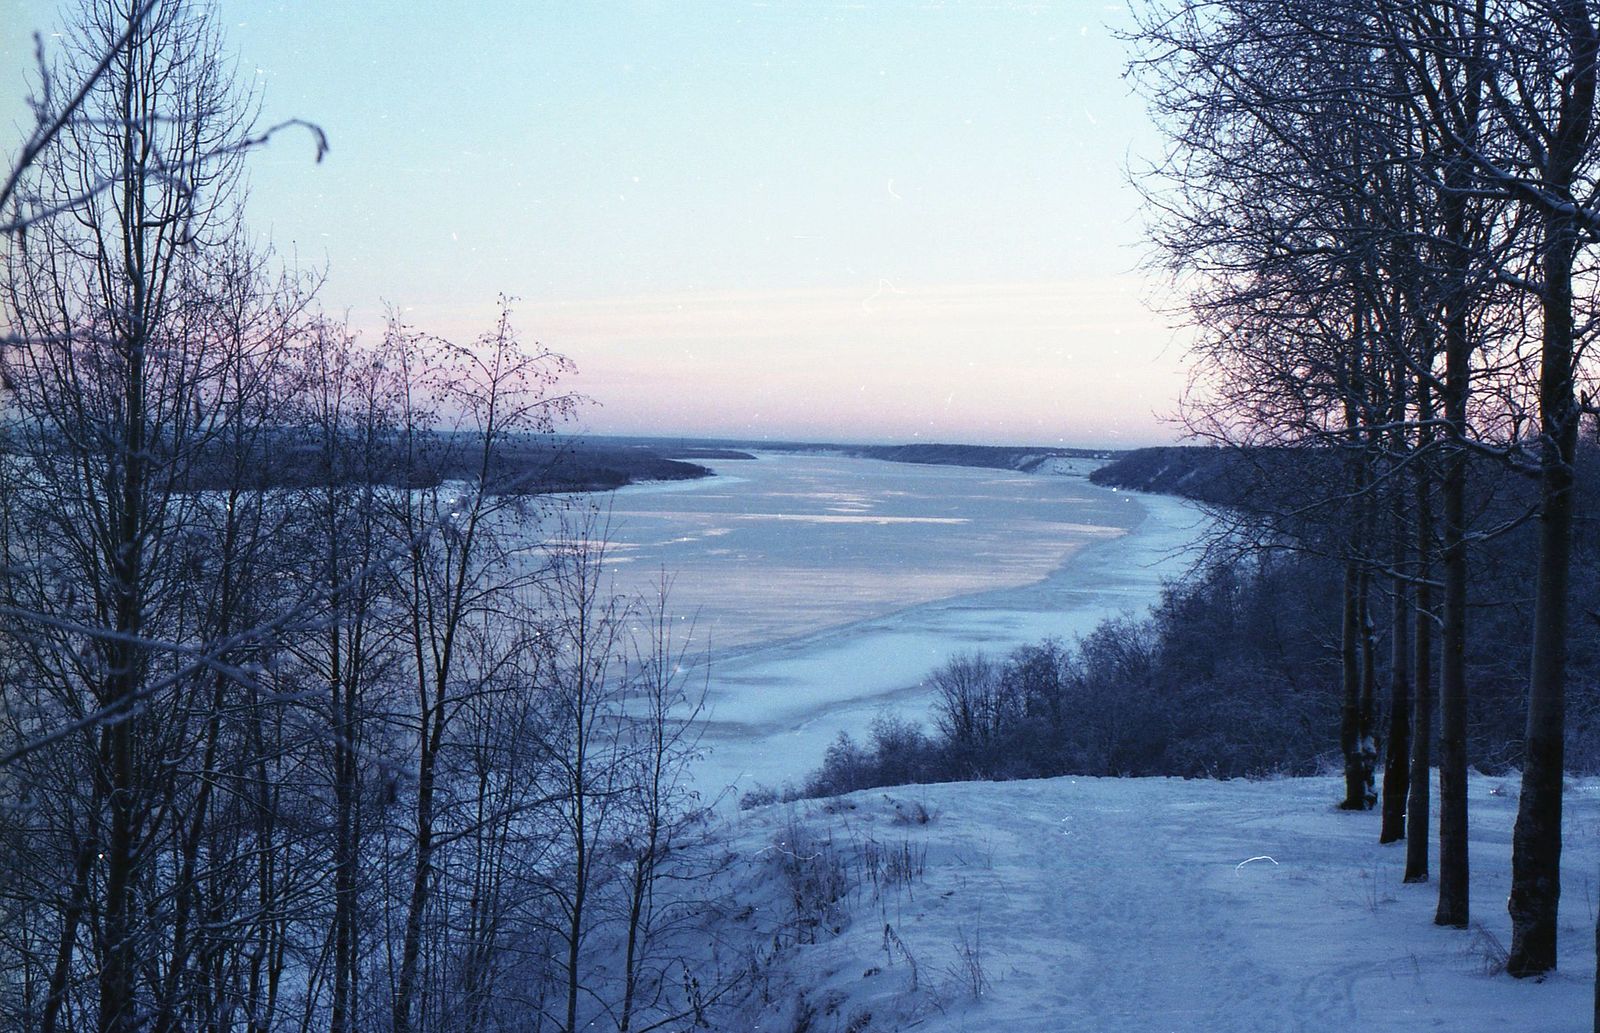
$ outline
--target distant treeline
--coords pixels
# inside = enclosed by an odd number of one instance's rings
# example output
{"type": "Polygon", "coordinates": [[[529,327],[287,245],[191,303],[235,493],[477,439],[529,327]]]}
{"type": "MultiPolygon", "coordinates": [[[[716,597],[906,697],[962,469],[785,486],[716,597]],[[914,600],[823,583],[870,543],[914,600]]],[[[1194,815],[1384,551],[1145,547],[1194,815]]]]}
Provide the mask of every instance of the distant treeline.
{"type": "Polygon", "coordinates": [[[1346,457],[1332,449],[1274,448],[1227,448],[1211,446],[1165,446],[1138,449],[1116,454],[1111,461],[1089,474],[1090,481],[1100,486],[1174,495],[1211,505],[1260,511],[1288,494],[1303,493],[1303,485],[1329,483],[1346,457]]]}
{"type": "MultiPolygon", "coordinates": [[[[1250,482],[1265,479],[1254,471],[1275,464],[1273,450],[1258,450],[1248,455],[1241,450],[1201,446],[1171,446],[1144,448],[1118,454],[1108,463],[1088,475],[1091,482],[1102,486],[1174,495],[1220,505],[1238,504],[1244,497],[1243,487],[1250,482]]],[[[1281,456],[1282,463],[1306,464],[1305,453],[1281,456]]]]}
{"type": "MultiPolygon", "coordinates": [[[[1327,485],[1336,483],[1349,454],[1335,449],[1192,446],[1165,446],[1138,449],[1114,454],[1109,462],[1088,474],[1090,482],[1105,487],[1173,495],[1213,506],[1254,514],[1292,514],[1326,504],[1327,485]]],[[[1471,457],[1467,466],[1475,498],[1481,499],[1474,516],[1482,531],[1495,531],[1497,520],[1510,521],[1535,503],[1538,487],[1533,477],[1491,454],[1471,457]]],[[[1600,491],[1587,486],[1600,475],[1600,446],[1586,442],[1578,448],[1574,464],[1579,475],[1581,504],[1600,499],[1600,491]]]]}
{"type": "Polygon", "coordinates": [[[1101,450],[1045,448],[1021,446],[994,446],[920,443],[904,445],[880,446],[853,446],[843,450],[846,454],[857,457],[916,464],[947,465],[1017,470],[1030,473],[1052,458],[1106,459],[1112,454],[1101,450]]]}
{"type": "MultiPolygon", "coordinates": [[[[257,458],[250,466],[254,488],[305,488],[347,483],[353,471],[343,468],[359,453],[363,472],[378,470],[385,485],[427,488],[451,480],[475,481],[486,472],[485,483],[493,494],[606,491],[641,481],[691,480],[711,475],[705,466],[671,457],[677,455],[711,459],[751,458],[728,450],[702,449],[671,450],[640,443],[598,443],[579,438],[530,435],[511,438],[497,444],[485,470],[481,455],[470,449],[452,448],[449,434],[433,439],[414,456],[405,456],[405,443],[396,436],[368,442],[360,450],[340,449],[329,451],[321,437],[284,428],[267,435],[255,447],[257,458]]],[[[236,457],[219,447],[213,456],[202,452],[185,485],[191,490],[213,490],[233,482],[236,457]]]]}
{"type": "Polygon", "coordinates": [[[599,442],[617,446],[640,446],[661,450],[664,454],[683,459],[749,459],[751,451],[830,455],[927,465],[947,465],[1032,472],[1052,458],[1107,460],[1118,454],[1107,450],[1042,446],[1010,446],[926,443],[893,445],[848,444],[748,439],[679,439],[618,436],[602,438],[599,442]]]}

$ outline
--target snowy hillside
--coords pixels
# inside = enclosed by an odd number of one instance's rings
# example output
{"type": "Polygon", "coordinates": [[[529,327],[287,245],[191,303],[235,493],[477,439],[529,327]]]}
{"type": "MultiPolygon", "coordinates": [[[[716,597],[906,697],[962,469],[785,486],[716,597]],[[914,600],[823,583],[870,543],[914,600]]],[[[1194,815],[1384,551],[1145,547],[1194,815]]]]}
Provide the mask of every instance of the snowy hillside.
{"type": "Polygon", "coordinates": [[[1516,781],[1474,776],[1471,786],[1474,930],[1447,930],[1432,925],[1436,886],[1401,884],[1404,845],[1377,846],[1378,815],[1335,811],[1342,785],[1334,778],[1223,782],[1158,779],[1074,779],[913,787],[755,810],[738,818],[734,893],[749,933],[779,945],[769,969],[746,987],[736,1028],[823,1033],[876,1030],[1139,1033],[1259,1031],[1572,1031],[1589,1030],[1600,784],[1580,784],[1568,796],[1561,971],[1543,983],[1519,982],[1493,970],[1510,928],[1505,910],[1516,781]]]}
{"type": "Polygon", "coordinates": [[[1023,467],[1029,472],[1042,475],[1087,477],[1094,471],[1106,465],[1107,460],[1097,457],[1047,455],[1023,467]]]}

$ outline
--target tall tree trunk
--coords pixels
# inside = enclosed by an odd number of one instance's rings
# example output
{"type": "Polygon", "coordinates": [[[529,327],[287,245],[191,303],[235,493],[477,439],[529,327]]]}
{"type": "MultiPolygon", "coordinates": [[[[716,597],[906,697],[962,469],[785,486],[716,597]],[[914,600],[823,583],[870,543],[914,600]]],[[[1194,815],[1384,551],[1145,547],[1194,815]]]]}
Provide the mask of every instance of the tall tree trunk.
{"type": "MultiPolygon", "coordinates": [[[[415,815],[415,837],[416,853],[412,875],[412,885],[407,908],[396,993],[392,1008],[391,1033],[410,1033],[413,1001],[416,993],[418,967],[421,951],[424,918],[429,904],[433,880],[435,765],[437,754],[437,729],[443,720],[442,713],[426,710],[420,715],[423,719],[415,815]]],[[[439,711],[443,711],[441,686],[439,711]]]]}
{"type": "Polygon", "coordinates": [[[1572,275],[1580,236],[1571,208],[1571,184],[1591,143],[1597,84],[1596,60],[1600,47],[1586,0],[1562,0],[1553,16],[1570,51],[1570,76],[1565,79],[1558,120],[1540,170],[1545,184],[1564,204],[1547,206],[1543,213],[1543,326],[1539,393],[1541,432],[1541,513],[1533,645],[1521,795],[1513,839],[1512,886],[1508,904],[1513,929],[1506,970],[1519,978],[1555,969],[1560,878],[1562,783],[1564,768],[1564,706],[1572,540],[1574,463],[1580,415],[1575,396],[1572,275]]]}
{"type": "Polygon", "coordinates": [[[1562,784],[1564,769],[1564,692],[1569,612],[1569,590],[1573,519],[1573,472],[1579,417],[1574,395],[1571,275],[1577,235],[1568,217],[1550,215],[1545,266],[1544,322],[1540,385],[1542,437],[1541,458],[1541,512],[1533,646],[1521,794],[1513,837],[1512,886],[1508,902],[1513,931],[1506,971],[1517,977],[1537,975],[1556,968],[1557,919],[1560,891],[1562,784]]]}
{"type": "Polygon", "coordinates": [[[1404,576],[1409,556],[1406,479],[1401,462],[1407,444],[1404,426],[1407,413],[1409,371],[1403,354],[1397,349],[1390,380],[1391,402],[1389,444],[1391,454],[1388,491],[1390,501],[1391,567],[1394,573],[1391,588],[1391,688],[1383,786],[1380,843],[1394,842],[1406,836],[1406,808],[1409,796],[1411,715],[1410,614],[1410,591],[1404,576]]]}
{"type": "MultiPolygon", "coordinates": [[[[1443,522],[1440,552],[1444,592],[1441,634],[1439,821],[1439,896],[1435,924],[1464,928],[1470,922],[1467,783],[1466,654],[1468,566],[1466,517],[1468,406],[1473,345],[1469,324],[1468,258],[1462,246],[1450,250],[1448,262],[1449,291],[1444,322],[1446,365],[1442,400],[1448,439],[1442,479],[1443,522]]],[[[1465,243],[1469,237],[1464,198],[1449,194],[1444,198],[1446,239],[1465,243]]],[[[1453,169],[1447,178],[1463,182],[1465,172],[1453,169]]]]}
{"type": "MultiPolygon", "coordinates": [[[[111,711],[131,703],[139,683],[141,660],[133,643],[143,632],[145,485],[147,467],[145,383],[148,296],[146,279],[145,180],[135,126],[146,113],[139,108],[144,96],[131,79],[123,84],[119,103],[129,125],[120,135],[123,169],[120,186],[121,263],[126,276],[127,310],[113,323],[121,323],[124,410],[115,463],[120,465],[120,482],[114,486],[116,515],[111,553],[106,558],[112,577],[114,643],[109,650],[109,675],[101,705],[111,711]]],[[[135,1033],[138,1023],[133,1001],[138,946],[135,941],[133,889],[137,850],[136,782],[131,714],[121,714],[102,734],[102,759],[110,830],[104,849],[105,883],[103,925],[98,963],[98,1033],[135,1033]]],[[[131,32],[124,45],[128,67],[137,67],[138,45],[131,32]]]]}
{"type": "MultiPolygon", "coordinates": [[[[126,168],[123,179],[124,265],[128,271],[131,302],[124,341],[126,366],[124,385],[125,411],[118,457],[121,467],[114,548],[107,558],[113,578],[115,644],[110,647],[110,670],[102,706],[113,712],[131,704],[138,687],[142,659],[133,643],[142,633],[146,572],[144,568],[145,494],[147,465],[145,376],[147,333],[144,317],[147,300],[144,276],[145,243],[140,224],[144,217],[142,166],[136,161],[134,133],[123,133],[126,168]]],[[[110,813],[110,833],[105,848],[105,900],[99,978],[98,1033],[135,1033],[139,1024],[133,1001],[139,947],[135,939],[134,868],[137,863],[138,817],[135,810],[140,792],[135,773],[132,714],[121,714],[103,734],[103,763],[106,769],[106,799],[110,813]]],[[[135,44],[129,36],[129,61],[134,59],[135,44]]]]}
{"type": "Polygon", "coordinates": [[[1444,514],[1442,557],[1444,599],[1441,641],[1439,806],[1439,900],[1434,923],[1465,928],[1470,920],[1468,885],[1469,877],[1466,731],[1466,699],[1465,648],[1467,623],[1466,454],[1460,439],[1465,431],[1467,342],[1463,339],[1450,342],[1444,407],[1453,439],[1447,454],[1442,489],[1444,514]]]}
{"type": "Polygon", "coordinates": [[[351,1033],[354,1024],[356,940],[356,867],[358,855],[355,811],[358,773],[356,750],[355,692],[358,679],[353,677],[341,686],[345,674],[340,665],[340,640],[336,623],[331,633],[331,652],[333,659],[334,712],[336,732],[334,745],[335,837],[333,856],[334,868],[334,985],[330,1021],[330,1033],[351,1033]]]}
{"type": "MultiPolygon", "coordinates": [[[[1407,814],[1409,827],[1404,881],[1410,883],[1426,882],[1429,878],[1429,844],[1431,809],[1430,788],[1434,698],[1432,653],[1433,633],[1433,591],[1431,586],[1433,541],[1432,480],[1426,460],[1419,462],[1416,474],[1416,565],[1417,583],[1414,611],[1414,697],[1410,786],[1407,814]]],[[[1425,450],[1429,443],[1426,425],[1433,415],[1431,392],[1427,384],[1419,382],[1418,417],[1424,428],[1419,439],[1419,451],[1425,450]]]]}

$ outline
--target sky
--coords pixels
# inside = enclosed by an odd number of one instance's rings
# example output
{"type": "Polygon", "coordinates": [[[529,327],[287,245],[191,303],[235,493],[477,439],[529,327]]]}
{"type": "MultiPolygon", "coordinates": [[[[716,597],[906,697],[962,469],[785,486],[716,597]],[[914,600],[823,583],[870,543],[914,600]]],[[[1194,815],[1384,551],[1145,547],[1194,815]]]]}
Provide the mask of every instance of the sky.
{"type": "MultiPolygon", "coordinates": [[[[1140,202],[1126,171],[1161,148],[1142,106],[1124,81],[1126,6],[1081,0],[1029,3],[769,2],[585,3],[543,2],[405,3],[382,0],[276,4],[221,0],[216,11],[243,80],[258,90],[264,124],[300,117],[323,127],[332,149],[318,165],[308,135],[283,135],[251,158],[250,226],[293,263],[326,271],[320,305],[375,335],[390,305],[415,327],[465,342],[492,325],[498,294],[512,295],[521,334],[569,357],[579,369],[570,386],[592,399],[576,428],[590,432],[844,441],[937,441],[1125,447],[1173,440],[1184,349],[1169,315],[1155,314],[1140,202]]],[[[50,48],[59,8],[42,0],[0,0],[0,123],[7,155],[20,140],[35,28],[50,48]]]]}

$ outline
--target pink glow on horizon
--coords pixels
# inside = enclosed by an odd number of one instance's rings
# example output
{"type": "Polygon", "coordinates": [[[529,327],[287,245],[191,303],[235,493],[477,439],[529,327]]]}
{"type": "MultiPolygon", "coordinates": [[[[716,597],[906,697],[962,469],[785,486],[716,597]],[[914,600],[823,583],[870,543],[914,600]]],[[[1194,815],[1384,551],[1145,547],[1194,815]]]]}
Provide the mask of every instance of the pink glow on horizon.
{"type": "MultiPolygon", "coordinates": [[[[847,441],[920,440],[1125,447],[1174,441],[1181,433],[1170,420],[1183,383],[1178,347],[1168,326],[1144,304],[1145,281],[1130,275],[1072,282],[903,286],[885,280],[874,287],[748,291],[700,291],[582,299],[518,301],[513,319],[522,336],[569,356],[580,369],[570,386],[599,404],[586,407],[577,429],[597,433],[847,441]]],[[[411,314],[423,321],[443,316],[450,325],[417,327],[466,342],[485,326],[493,314],[431,306],[411,314]]]]}

